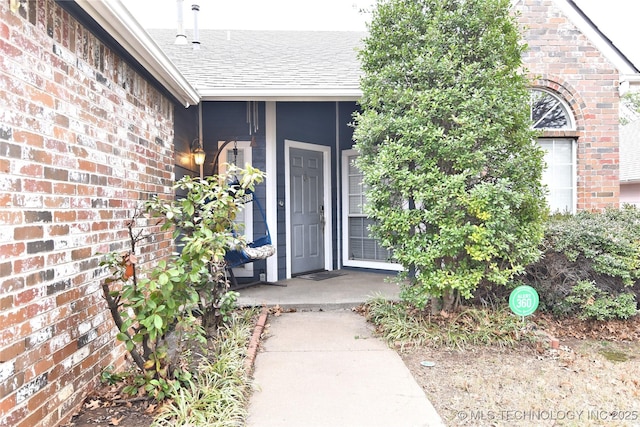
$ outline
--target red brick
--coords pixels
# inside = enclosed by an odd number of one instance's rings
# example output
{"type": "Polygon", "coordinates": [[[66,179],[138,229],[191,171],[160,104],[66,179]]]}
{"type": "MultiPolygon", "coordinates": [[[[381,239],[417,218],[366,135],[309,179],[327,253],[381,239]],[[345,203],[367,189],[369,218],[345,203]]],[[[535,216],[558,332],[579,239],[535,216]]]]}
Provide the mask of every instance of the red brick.
{"type": "Polygon", "coordinates": [[[45,264],[43,256],[37,256],[33,255],[28,258],[17,260],[14,263],[14,271],[17,273],[25,273],[43,268],[45,264]]]}
{"type": "Polygon", "coordinates": [[[14,240],[23,240],[38,239],[43,237],[43,226],[26,226],[24,227],[19,227],[14,229],[14,240]]]}
{"type": "MultiPolygon", "coordinates": [[[[4,398],[0,398],[0,414],[7,414],[11,411],[10,410],[14,408],[16,404],[15,394],[13,393],[4,398]]],[[[0,394],[4,394],[5,393],[0,393],[0,394]]]]}
{"type": "Polygon", "coordinates": [[[68,183],[54,183],[53,190],[54,194],[61,195],[75,195],[76,193],[76,185],[68,183]]]}
{"type": "Polygon", "coordinates": [[[55,225],[48,228],[48,235],[52,237],[55,236],[64,236],[69,234],[69,226],[67,225],[55,225]]]}
{"type": "MultiPolygon", "coordinates": [[[[25,350],[25,342],[22,340],[0,349],[0,363],[9,361],[13,359],[25,350]]],[[[3,321],[3,325],[11,324],[15,322],[10,322],[4,323],[3,321]]]]}
{"type": "Polygon", "coordinates": [[[0,260],[9,259],[14,258],[19,256],[25,252],[26,246],[24,243],[15,243],[9,244],[0,245],[0,260]]]}
{"type": "Polygon", "coordinates": [[[0,297],[0,310],[4,311],[9,309],[13,307],[14,302],[12,294],[8,296],[6,296],[0,297]]]}
{"type": "Polygon", "coordinates": [[[6,413],[6,416],[2,419],[7,423],[4,425],[14,427],[16,426],[29,415],[29,411],[25,404],[15,408],[12,412],[6,413]]]}
{"type": "MultiPolygon", "coordinates": [[[[13,56],[17,77],[7,73],[0,75],[0,99],[18,113],[20,124],[0,133],[3,157],[0,161],[0,172],[5,172],[5,187],[14,194],[0,194],[0,206],[13,205],[13,209],[0,211],[0,222],[10,229],[15,241],[0,244],[0,296],[0,352],[20,366],[21,385],[45,372],[50,373],[49,384],[39,392],[26,396],[21,404],[15,401],[16,392],[0,402],[0,409],[8,425],[54,425],[69,418],[69,412],[75,409],[95,383],[102,365],[123,363],[123,351],[113,351],[113,326],[110,318],[95,326],[99,335],[86,344],[92,353],[79,366],[65,371],[53,362],[73,354],[77,345],[77,325],[106,310],[100,292],[85,295],[89,286],[93,287],[99,260],[93,253],[100,247],[106,252],[126,241],[127,235],[122,221],[148,189],[160,194],[171,194],[173,147],[168,142],[161,145],[162,153],[154,153],[151,133],[144,124],[152,122],[167,142],[173,134],[173,104],[149,85],[132,69],[51,0],[30,2],[29,14],[4,14],[0,24],[0,48],[5,62],[13,56]],[[102,153],[115,158],[113,164],[124,164],[127,169],[140,174],[139,182],[117,178],[118,170],[103,161],[102,153]],[[68,383],[74,385],[74,397],[63,402],[55,395],[62,382],[57,379],[69,374],[68,383]],[[34,341],[32,327],[42,330],[52,326],[56,335],[44,342],[34,341]],[[85,65],[93,62],[92,49],[100,51],[100,75],[85,65]],[[70,49],[68,55],[80,55],[72,60],[58,56],[51,43],[70,49]],[[128,126],[133,117],[134,125],[126,141],[122,141],[118,129],[128,126]],[[129,84],[126,89],[109,90],[108,85],[124,82],[126,78],[129,84]],[[113,82],[96,83],[96,76],[117,79],[113,82]],[[22,49],[8,44],[9,37],[22,49]],[[73,265],[73,269],[60,268],[62,264],[73,265]],[[40,60],[47,63],[46,70],[41,67],[40,60]],[[106,105],[117,105],[113,112],[106,105]],[[51,251],[56,246],[65,250],[51,251]],[[30,343],[26,351],[21,347],[30,343]]],[[[157,242],[155,248],[169,248],[168,242],[157,242]]],[[[170,239],[169,234],[163,232],[158,239],[170,239]]]]}
{"type": "Polygon", "coordinates": [[[54,220],[56,223],[67,222],[74,222],[76,219],[76,212],[74,211],[59,211],[54,213],[54,220]]]}
{"type": "Polygon", "coordinates": [[[37,425],[39,421],[46,417],[49,414],[43,406],[35,411],[29,411],[27,416],[26,416],[14,425],[16,427],[32,427],[37,425]]]}

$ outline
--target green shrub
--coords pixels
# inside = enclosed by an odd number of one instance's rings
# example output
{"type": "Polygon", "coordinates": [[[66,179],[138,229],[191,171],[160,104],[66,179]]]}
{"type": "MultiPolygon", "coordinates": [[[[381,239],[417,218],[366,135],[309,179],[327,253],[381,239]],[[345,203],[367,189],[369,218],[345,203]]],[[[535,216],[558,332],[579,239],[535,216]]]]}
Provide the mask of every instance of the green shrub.
{"type": "MultiPolygon", "coordinates": [[[[186,176],[175,184],[174,189],[186,193],[179,199],[153,198],[145,204],[146,214],[138,208],[127,225],[130,248],[128,252],[112,252],[105,255],[101,265],[107,267],[110,273],[103,283],[103,294],[119,332],[115,337],[124,343],[138,369],[131,382],[122,391],[128,394],[146,394],[160,401],[171,396],[184,385],[190,384],[191,373],[182,369],[170,355],[179,353],[169,340],[173,332],[178,337],[177,342],[183,342],[181,338],[191,338],[202,345],[206,344],[208,334],[214,334],[226,322],[230,320],[238,294],[230,290],[224,271],[224,257],[227,251],[245,243],[236,233],[236,225],[233,221],[242,205],[239,201],[263,179],[263,173],[247,165],[246,169],[231,170],[225,175],[196,179],[186,176]],[[139,264],[136,251],[139,242],[146,239],[156,239],[153,233],[171,231],[181,252],[159,261],[153,266],[139,264]],[[237,176],[240,183],[231,185],[231,176],[237,176]]],[[[115,379],[112,374],[107,380],[115,379]]]]}
{"type": "Polygon", "coordinates": [[[570,305],[579,308],[579,312],[578,317],[582,319],[599,320],[599,321],[615,319],[627,319],[637,314],[637,302],[634,294],[630,293],[622,293],[616,296],[609,295],[595,286],[594,282],[580,281],[577,285],[573,287],[569,295],[565,301],[570,305]]]}
{"type": "Polygon", "coordinates": [[[620,209],[608,209],[600,213],[582,212],[575,215],[561,215],[553,217],[548,221],[542,246],[543,257],[526,268],[526,281],[538,290],[541,300],[541,308],[559,315],[578,315],[585,318],[626,318],[627,309],[622,308],[618,315],[611,316],[598,312],[616,312],[616,308],[605,309],[612,304],[632,305],[631,296],[634,302],[640,300],[640,210],[631,206],[626,206],[620,209]],[[592,288],[583,283],[592,284],[592,288]],[[593,299],[593,303],[586,304],[593,299]]]}

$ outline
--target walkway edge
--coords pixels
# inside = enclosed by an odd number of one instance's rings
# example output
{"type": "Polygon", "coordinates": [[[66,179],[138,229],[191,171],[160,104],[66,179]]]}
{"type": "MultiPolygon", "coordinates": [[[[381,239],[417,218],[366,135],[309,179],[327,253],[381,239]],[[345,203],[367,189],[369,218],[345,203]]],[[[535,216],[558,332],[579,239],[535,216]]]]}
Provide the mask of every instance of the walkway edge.
{"type": "Polygon", "coordinates": [[[265,305],[262,309],[255,326],[251,338],[250,338],[244,365],[247,376],[251,376],[257,355],[262,333],[264,329],[268,318],[269,310],[265,305]]]}

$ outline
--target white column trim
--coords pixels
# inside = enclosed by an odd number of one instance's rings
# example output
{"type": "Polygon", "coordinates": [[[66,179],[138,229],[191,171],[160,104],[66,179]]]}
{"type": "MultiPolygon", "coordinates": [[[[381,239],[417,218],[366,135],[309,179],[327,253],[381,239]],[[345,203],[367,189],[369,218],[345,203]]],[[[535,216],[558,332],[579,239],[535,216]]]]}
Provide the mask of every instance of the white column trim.
{"type": "MultiPolygon", "coordinates": [[[[276,122],[276,102],[270,101],[265,103],[265,135],[266,141],[265,166],[266,180],[265,178],[266,190],[266,210],[267,224],[270,232],[272,243],[277,249],[278,245],[278,233],[277,210],[278,206],[277,193],[277,145],[276,122]]],[[[278,280],[278,254],[276,249],[276,254],[268,258],[266,264],[267,281],[274,282],[278,280]]]]}

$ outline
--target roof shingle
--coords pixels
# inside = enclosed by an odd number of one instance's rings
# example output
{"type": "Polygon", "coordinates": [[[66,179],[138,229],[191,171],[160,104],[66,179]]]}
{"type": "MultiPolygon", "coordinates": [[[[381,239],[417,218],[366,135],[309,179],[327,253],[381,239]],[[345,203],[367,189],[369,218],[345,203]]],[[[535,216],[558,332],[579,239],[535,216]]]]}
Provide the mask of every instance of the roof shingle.
{"type": "Polygon", "coordinates": [[[240,30],[200,30],[200,50],[194,50],[191,43],[184,45],[175,45],[175,30],[146,30],[192,85],[202,92],[244,90],[285,89],[289,90],[310,89],[324,89],[337,94],[346,89],[359,90],[360,63],[357,57],[357,50],[366,33],[343,31],[262,31],[240,30]]]}

